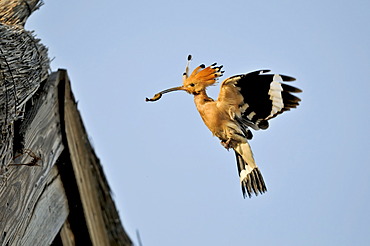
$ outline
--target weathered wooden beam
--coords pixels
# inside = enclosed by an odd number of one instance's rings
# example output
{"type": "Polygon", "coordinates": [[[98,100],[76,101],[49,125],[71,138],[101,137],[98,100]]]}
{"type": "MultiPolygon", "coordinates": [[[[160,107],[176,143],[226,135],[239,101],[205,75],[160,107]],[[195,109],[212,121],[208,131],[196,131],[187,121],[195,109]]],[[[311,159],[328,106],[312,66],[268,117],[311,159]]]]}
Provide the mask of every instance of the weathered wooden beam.
{"type": "Polygon", "coordinates": [[[64,70],[59,70],[60,76],[65,78],[65,96],[64,117],[65,133],[67,140],[68,149],[70,153],[70,157],[79,190],[87,224],[93,245],[132,245],[131,241],[125,232],[120,222],[119,216],[111,196],[110,189],[99,161],[90,143],[80,115],[77,109],[77,105],[71,91],[69,78],[64,70]]]}
{"type": "Polygon", "coordinates": [[[24,233],[19,245],[50,245],[65,222],[69,212],[67,198],[56,166],[54,166],[48,177],[45,188],[34,209],[32,216],[25,232],[24,233]]]}
{"type": "Polygon", "coordinates": [[[60,235],[63,246],[72,246],[76,245],[75,238],[72,230],[71,229],[69,221],[67,220],[64,224],[60,232],[60,235]]]}
{"type": "MultiPolygon", "coordinates": [[[[14,148],[21,152],[23,148],[28,149],[40,159],[36,166],[10,165],[0,175],[1,180],[0,185],[0,245],[50,245],[56,237],[59,244],[68,245],[133,245],[123,228],[117,211],[111,195],[109,186],[99,161],[89,141],[70,87],[69,79],[65,70],[60,70],[51,74],[48,80],[32,99],[33,103],[25,106],[27,110],[23,123],[17,123],[17,133],[14,142],[14,148]]],[[[32,162],[32,156],[24,154],[13,161],[19,164],[32,162]]]]}
{"type": "MultiPolygon", "coordinates": [[[[22,138],[15,141],[23,141],[24,148],[29,149],[42,158],[39,162],[39,166],[8,166],[2,176],[3,181],[0,190],[0,245],[25,245],[21,243],[29,240],[25,238],[31,232],[42,240],[39,245],[51,242],[60,228],[60,223],[65,221],[65,213],[59,214],[50,213],[41,209],[48,207],[48,210],[54,211],[56,210],[65,212],[67,208],[47,199],[61,199],[62,193],[58,196],[52,193],[56,190],[61,191],[60,183],[54,180],[55,173],[51,172],[53,164],[55,163],[63,149],[60,127],[57,81],[52,75],[44,86],[39,97],[34,99],[35,103],[26,116],[26,120],[21,124],[19,137],[22,138]],[[50,234],[43,236],[46,227],[40,226],[30,227],[30,225],[40,225],[49,219],[53,219],[56,223],[48,224],[50,234]],[[46,201],[50,201],[47,207],[46,201]],[[55,216],[51,218],[46,218],[50,216],[55,216]],[[54,182],[50,183],[52,179],[54,182]]],[[[25,154],[18,159],[19,163],[26,163],[32,160],[29,155],[25,154]]]]}

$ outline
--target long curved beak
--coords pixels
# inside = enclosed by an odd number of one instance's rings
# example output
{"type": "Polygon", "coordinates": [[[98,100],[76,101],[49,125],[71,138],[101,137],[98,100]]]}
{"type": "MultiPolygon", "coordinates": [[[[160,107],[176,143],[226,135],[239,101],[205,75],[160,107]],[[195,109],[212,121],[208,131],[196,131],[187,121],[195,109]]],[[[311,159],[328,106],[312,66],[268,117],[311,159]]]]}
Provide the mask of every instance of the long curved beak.
{"type": "Polygon", "coordinates": [[[168,93],[173,91],[184,90],[183,86],[179,86],[177,87],[176,87],[164,90],[154,95],[154,97],[149,99],[150,98],[146,98],[147,103],[149,101],[155,101],[159,100],[162,96],[163,94],[168,93]]]}

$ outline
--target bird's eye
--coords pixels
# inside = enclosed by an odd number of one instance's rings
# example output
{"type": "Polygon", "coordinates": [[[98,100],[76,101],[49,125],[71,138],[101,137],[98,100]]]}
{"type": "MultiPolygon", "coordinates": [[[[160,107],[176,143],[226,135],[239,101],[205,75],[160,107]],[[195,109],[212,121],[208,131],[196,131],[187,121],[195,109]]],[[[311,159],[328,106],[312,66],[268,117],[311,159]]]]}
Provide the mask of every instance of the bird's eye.
{"type": "Polygon", "coordinates": [[[195,85],[196,84],[193,83],[189,84],[189,86],[194,87],[195,85]]]}

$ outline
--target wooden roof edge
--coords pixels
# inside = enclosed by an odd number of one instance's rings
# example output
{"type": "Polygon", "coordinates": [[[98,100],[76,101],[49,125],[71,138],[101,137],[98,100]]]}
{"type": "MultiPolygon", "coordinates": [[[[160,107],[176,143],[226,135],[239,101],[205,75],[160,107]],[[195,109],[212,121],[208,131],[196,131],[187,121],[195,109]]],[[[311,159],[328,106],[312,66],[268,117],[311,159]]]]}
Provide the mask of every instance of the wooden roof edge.
{"type": "Polygon", "coordinates": [[[93,245],[133,245],[129,237],[123,227],[117,209],[113,200],[110,188],[99,159],[96,154],[88,138],[87,132],[77,106],[75,98],[71,89],[70,81],[66,69],[59,69],[56,73],[58,74],[59,84],[58,88],[61,111],[61,124],[64,141],[69,153],[83,208],[87,225],[93,245]]]}

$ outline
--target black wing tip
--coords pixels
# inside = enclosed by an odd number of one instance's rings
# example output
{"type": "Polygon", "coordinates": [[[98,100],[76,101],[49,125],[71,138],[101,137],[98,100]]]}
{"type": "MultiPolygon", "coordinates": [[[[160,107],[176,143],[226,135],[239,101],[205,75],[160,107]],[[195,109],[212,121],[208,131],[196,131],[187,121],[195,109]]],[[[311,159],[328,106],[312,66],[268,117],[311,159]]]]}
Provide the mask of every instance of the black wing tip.
{"type": "Polygon", "coordinates": [[[295,78],[290,76],[279,74],[284,82],[296,81],[295,80],[297,79],[295,78]]]}
{"type": "Polygon", "coordinates": [[[267,73],[271,71],[272,70],[266,69],[260,69],[262,70],[257,70],[247,73],[243,74],[239,74],[231,76],[230,79],[238,77],[243,78],[245,78],[249,76],[255,76],[267,73]]]}
{"type": "Polygon", "coordinates": [[[271,72],[271,70],[269,69],[262,69],[254,71],[253,71],[247,74],[248,75],[258,75],[265,74],[269,72],[271,72]]]}
{"type": "Polygon", "coordinates": [[[272,70],[268,69],[263,69],[261,70],[257,70],[261,73],[260,74],[269,72],[272,70]]]}
{"type": "Polygon", "coordinates": [[[291,86],[283,83],[281,83],[281,85],[284,91],[287,92],[295,93],[299,93],[303,92],[302,90],[296,87],[291,86]]]}

